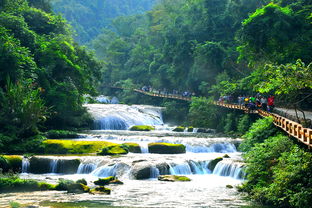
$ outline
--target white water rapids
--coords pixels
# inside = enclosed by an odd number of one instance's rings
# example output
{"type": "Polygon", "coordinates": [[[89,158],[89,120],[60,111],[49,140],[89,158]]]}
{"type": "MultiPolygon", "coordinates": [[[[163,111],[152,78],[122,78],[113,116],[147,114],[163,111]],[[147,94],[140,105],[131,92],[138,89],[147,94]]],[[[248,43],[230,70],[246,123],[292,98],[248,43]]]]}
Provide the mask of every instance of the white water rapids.
{"type": "Polygon", "coordinates": [[[34,174],[30,172],[32,165],[31,160],[24,158],[23,163],[23,173],[20,177],[55,183],[61,178],[73,180],[86,179],[90,187],[94,186],[93,181],[103,177],[116,176],[125,183],[121,185],[108,185],[112,190],[111,195],[71,194],[56,191],[7,194],[0,194],[0,207],[6,207],[9,201],[16,201],[23,204],[44,207],[55,207],[50,204],[46,206],[45,202],[58,203],[74,203],[74,207],[84,203],[84,207],[147,207],[164,207],[168,208],[183,207],[236,208],[249,204],[241,198],[236,189],[225,188],[227,185],[236,186],[244,180],[243,164],[241,160],[241,153],[237,152],[236,145],[240,140],[228,138],[218,138],[208,134],[190,133],[185,132],[179,133],[172,132],[170,127],[163,126],[161,108],[150,106],[134,106],[101,104],[85,105],[94,117],[99,128],[108,130],[88,132],[85,138],[80,138],[76,140],[107,141],[117,143],[134,142],[140,145],[142,153],[131,153],[119,157],[103,156],[36,156],[48,162],[47,172],[40,174],[34,174]],[[148,154],[147,144],[153,142],[163,142],[179,144],[184,144],[186,148],[186,154],[148,154]],[[156,180],[159,175],[184,175],[190,178],[191,182],[165,182],[156,180]],[[127,130],[131,125],[157,125],[157,130],[149,132],[131,132],[127,130]],[[63,172],[66,160],[79,160],[80,164],[75,167],[74,172],[70,174],[63,172]],[[145,180],[137,180],[137,173],[144,169],[148,170],[145,180]],[[213,160],[224,156],[225,154],[229,156],[216,164],[214,168],[209,167],[213,160]]]}

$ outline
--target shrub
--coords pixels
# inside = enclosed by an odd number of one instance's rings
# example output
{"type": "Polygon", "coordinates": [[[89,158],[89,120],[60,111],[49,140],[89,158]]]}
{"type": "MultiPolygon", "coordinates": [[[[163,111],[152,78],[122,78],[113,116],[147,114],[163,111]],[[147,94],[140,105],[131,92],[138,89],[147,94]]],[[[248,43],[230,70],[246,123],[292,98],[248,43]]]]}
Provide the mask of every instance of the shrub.
{"type": "Polygon", "coordinates": [[[78,138],[79,136],[76,132],[64,130],[51,130],[47,132],[46,133],[47,138],[53,139],[68,138],[78,138]]]}
{"type": "Polygon", "coordinates": [[[253,146],[258,143],[262,143],[263,141],[271,136],[275,135],[277,133],[278,129],[274,126],[272,117],[267,117],[265,118],[257,120],[255,123],[254,122],[248,131],[243,137],[244,141],[240,144],[239,149],[242,151],[250,151],[253,146]]]}
{"type": "Polygon", "coordinates": [[[237,128],[237,132],[241,135],[245,134],[247,132],[251,125],[251,120],[249,115],[247,114],[245,114],[241,116],[238,121],[237,128]]]}

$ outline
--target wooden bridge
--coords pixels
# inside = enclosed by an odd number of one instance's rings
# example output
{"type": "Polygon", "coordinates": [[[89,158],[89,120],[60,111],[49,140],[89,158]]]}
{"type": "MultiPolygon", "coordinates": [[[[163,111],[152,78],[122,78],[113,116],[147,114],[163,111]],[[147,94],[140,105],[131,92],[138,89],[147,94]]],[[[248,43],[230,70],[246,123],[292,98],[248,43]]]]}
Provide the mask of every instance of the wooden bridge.
{"type": "MultiPolygon", "coordinates": [[[[279,115],[258,109],[258,110],[251,111],[243,105],[231,104],[224,103],[218,102],[214,102],[215,105],[227,108],[234,109],[242,110],[247,113],[256,113],[263,117],[273,117],[273,121],[274,125],[280,128],[286,132],[291,136],[294,137],[304,144],[308,146],[310,148],[312,148],[312,129],[303,127],[302,125],[279,115]]],[[[191,101],[192,97],[162,93],[157,93],[145,91],[137,89],[133,89],[135,92],[150,96],[164,98],[174,99],[186,101],[191,101]]],[[[124,88],[117,87],[113,87],[113,88],[124,89],[124,88]]]]}

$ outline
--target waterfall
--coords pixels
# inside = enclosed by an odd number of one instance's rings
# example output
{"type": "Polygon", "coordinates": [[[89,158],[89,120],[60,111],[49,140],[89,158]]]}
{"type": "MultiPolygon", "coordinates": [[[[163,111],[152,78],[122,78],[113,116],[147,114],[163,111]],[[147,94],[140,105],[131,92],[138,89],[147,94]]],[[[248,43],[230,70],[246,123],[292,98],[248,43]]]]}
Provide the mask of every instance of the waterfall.
{"type": "Polygon", "coordinates": [[[160,175],[159,170],[159,169],[155,167],[151,167],[150,172],[150,178],[156,178],[160,175]]]}
{"type": "Polygon", "coordinates": [[[200,153],[230,153],[237,152],[237,150],[234,144],[230,143],[214,143],[216,144],[212,144],[209,146],[201,146],[185,144],[186,146],[186,150],[187,152],[200,153]]]}
{"type": "Polygon", "coordinates": [[[23,156],[22,163],[22,173],[28,173],[29,171],[30,164],[29,159],[30,158],[24,157],[23,156]]]}
{"type": "Polygon", "coordinates": [[[208,168],[209,161],[204,161],[196,162],[191,160],[191,161],[188,162],[191,168],[193,174],[210,174],[211,172],[208,168]]]}
{"type": "Polygon", "coordinates": [[[88,174],[95,170],[97,166],[96,164],[90,163],[86,164],[80,163],[79,168],[78,166],[77,174],[88,174]]]}
{"type": "Polygon", "coordinates": [[[169,165],[169,170],[171,175],[191,175],[192,173],[192,172],[191,168],[187,162],[180,164],[169,165]]]}
{"type": "Polygon", "coordinates": [[[52,161],[51,159],[50,166],[50,173],[57,173],[57,169],[59,160],[57,159],[53,159],[52,161]]]}
{"type": "Polygon", "coordinates": [[[142,144],[140,144],[141,153],[146,153],[144,154],[149,153],[148,146],[148,144],[146,143],[142,144]]]}
{"type": "Polygon", "coordinates": [[[153,126],[158,125],[163,125],[163,122],[161,112],[161,108],[159,107],[136,105],[128,106],[130,105],[112,104],[87,104],[83,106],[85,106],[90,114],[94,117],[95,123],[95,128],[102,130],[127,130],[130,126],[137,125],[149,125],[153,126]]]}
{"type": "Polygon", "coordinates": [[[217,164],[213,171],[213,174],[221,176],[225,176],[230,177],[237,179],[244,179],[244,174],[242,170],[241,164],[233,163],[225,163],[221,161],[222,162],[217,163],[217,164]]]}

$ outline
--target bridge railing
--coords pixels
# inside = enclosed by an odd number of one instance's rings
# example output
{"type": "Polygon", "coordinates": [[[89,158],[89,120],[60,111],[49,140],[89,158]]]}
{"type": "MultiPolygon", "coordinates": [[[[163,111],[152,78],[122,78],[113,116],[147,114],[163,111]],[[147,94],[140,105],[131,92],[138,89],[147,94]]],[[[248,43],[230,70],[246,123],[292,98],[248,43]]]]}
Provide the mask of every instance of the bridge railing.
{"type": "MultiPolygon", "coordinates": [[[[260,116],[265,117],[273,117],[273,121],[274,125],[282,129],[290,135],[294,137],[304,144],[309,146],[309,148],[312,148],[312,129],[303,127],[302,125],[294,121],[288,119],[279,115],[262,110],[258,109],[257,112],[260,116]]],[[[228,108],[244,110],[245,112],[249,110],[244,106],[242,105],[233,104],[229,104],[217,102],[214,103],[214,104],[228,108]]]]}

